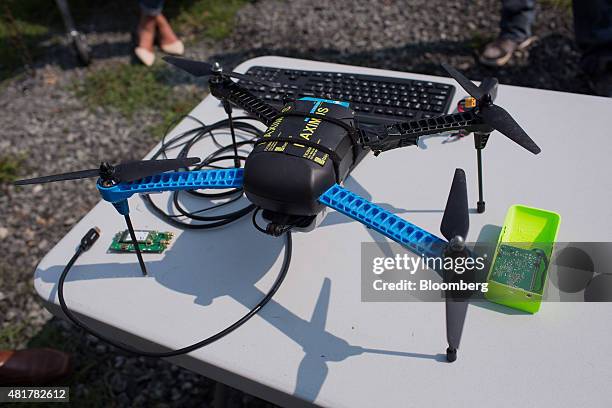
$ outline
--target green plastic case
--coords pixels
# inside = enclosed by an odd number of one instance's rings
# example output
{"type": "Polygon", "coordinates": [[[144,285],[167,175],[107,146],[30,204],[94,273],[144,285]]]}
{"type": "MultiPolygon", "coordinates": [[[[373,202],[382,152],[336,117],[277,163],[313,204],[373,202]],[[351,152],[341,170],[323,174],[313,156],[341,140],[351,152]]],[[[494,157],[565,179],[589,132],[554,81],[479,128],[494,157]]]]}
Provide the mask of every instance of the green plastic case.
{"type": "Polygon", "coordinates": [[[561,217],[558,213],[520,205],[513,205],[508,209],[497,244],[492,264],[487,276],[488,290],[484,296],[490,301],[533,314],[537,312],[540,308],[543,293],[548,277],[548,266],[556,239],[561,217]],[[546,260],[535,274],[526,270],[526,264],[545,254],[546,260]]]}

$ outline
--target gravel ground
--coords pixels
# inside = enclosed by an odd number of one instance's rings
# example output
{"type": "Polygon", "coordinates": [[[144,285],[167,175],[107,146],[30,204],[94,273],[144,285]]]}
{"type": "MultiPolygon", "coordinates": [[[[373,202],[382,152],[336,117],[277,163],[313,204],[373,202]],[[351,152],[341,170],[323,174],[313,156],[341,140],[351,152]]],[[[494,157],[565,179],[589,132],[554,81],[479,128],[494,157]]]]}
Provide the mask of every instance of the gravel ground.
{"type": "MultiPolygon", "coordinates": [[[[541,39],[528,51],[523,52],[506,67],[495,72],[476,63],[473,47],[482,45],[498,31],[498,2],[491,0],[465,1],[457,0],[374,1],[360,0],[330,1],[310,0],[281,1],[263,0],[246,6],[238,13],[236,28],[230,37],[216,44],[204,39],[188,46],[188,55],[204,58],[216,58],[231,67],[252,56],[272,54],[443,75],[438,63],[442,61],[450,62],[477,80],[494,73],[502,83],[576,92],[589,93],[587,83],[578,66],[579,54],[573,41],[571,14],[566,10],[539,5],[538,21],[534,30],[541,39]]],[[[86,180],[24,189],[0,184],[0,251],[3,261],[0,266],[0,330],[15,330],[8,340],[15,348],[55,340],[75,352],[78,377],[72,380],[74,399],[89,400],[93,394],[101,392],[114,400],[117,406],[146,406],[166,402],[165,406],[203,406],[212,401],[211,381],[163,361],[128,357],[50,316],[40,305],[33,291],[31,273],[41,258],[98,200],[94,185],[86,180]]],[[[104,158],[113,161],[144,156],[154,142],[143,126],[156,112],[142,112],[136,120],[128,120],[116,112],[87,109],[71,90],[71,85],[85,75],[88,70],[75,67],[70,53],[56,35],[49,43],[46,54],[36,62],[33,76],[18,77],[0,86],[0,127],[3,131],[0,141],[0,156],[15,156],[21,160],[20,176],[32,176],[88,167],[104,158]]],[[[120,19],[96,12],[96,17],[87,24],[88,40],[93,46],[94,65],[92,69],[130,61],[131,29],[136,18],[132,15],[120,19]]],[[[265,402],[234,391],[231,406],[268,406],[265,402]]]]}
{"type": "Polygon", "coordinates": [[[437,1],[425,0],[398,1],[386,0],[373,1],[363,0],[326,2],[307,0],[290,1],[291,7],[282,7],[283,2],[267,1],[245,7],[237,18],[239,28],[227,42],[225,52],[215,55],[235,63],[256,55],[273,54],[447,76],[439,65],[444,60],[465,71],[470,78],[479,79],[493,75],[499,78],[500,83],[584,93],[590,93],[585,79],[578,67],[579,53],[573,41],[573,25],[570,11],[552,7],[537,6],[538,17],[533,32],[541,39],[526,52],[522,52],[505,67],[499,71],[476,64],[474,46],[479,47],[497,34],[499,21],[499,2],[490,0],[437,1]]]}

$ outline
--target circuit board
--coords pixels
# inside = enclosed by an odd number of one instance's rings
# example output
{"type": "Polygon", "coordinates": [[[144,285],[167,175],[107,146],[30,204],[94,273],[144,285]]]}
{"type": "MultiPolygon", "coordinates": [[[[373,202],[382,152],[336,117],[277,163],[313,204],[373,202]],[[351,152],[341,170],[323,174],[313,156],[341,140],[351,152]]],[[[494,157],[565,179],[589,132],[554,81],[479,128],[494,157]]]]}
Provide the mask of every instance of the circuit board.
{"type": "MultiPolygon", "coordinates": [[[[140,251],[144,253],[162,253],[169,245],[173,237],[173,233],[169,232],[161,232],[150,230],[135,230],[136,239],[138,243],[140,251]]],[[[128,230],[125,230],[117,233],[114,237],[108,250],[112,252],[131,253],[135,252],[135,247],[133,243],[128,230]]]]}
{"type": "Polygon", "coordinates": [[[526,291],[540,293],[542,288],[546,271],[543,251],[535,251],[502,244],[500,245],[491,275],[491,280],[513,287],[522,289],[526,291]]]}

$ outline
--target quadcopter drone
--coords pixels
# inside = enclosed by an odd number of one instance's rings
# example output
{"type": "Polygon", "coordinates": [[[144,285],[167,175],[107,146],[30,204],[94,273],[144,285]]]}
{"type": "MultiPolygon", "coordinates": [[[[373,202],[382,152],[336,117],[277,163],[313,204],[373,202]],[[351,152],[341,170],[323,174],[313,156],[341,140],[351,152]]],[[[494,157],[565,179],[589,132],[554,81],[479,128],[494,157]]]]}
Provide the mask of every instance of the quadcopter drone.
{"type": "MultiPolygon", "coordinates": [[[[274,236],[280,236],[294,229],[306,230],[326,207],[332,208],[397,242],[420,256],[437,257],[473,256],[465,243],[469,227],[468,201],[465,172],[456,168],[441,224],[440,230],[445,240],[387,211],[343,187],[343,183],[351,172],[370,151],[377,155],[387,150],[416,145],[421,136],[453,132],[474,133],[477,152],[479,193],[478,212],[483,212],[481,151],[485,146],[491,133],[496,130],[532,153],[538,154],[541,150],[506,110],[494,104],[498,82],[495,78],[486,78],[478,87],[450,65],[441,64],[470,96],[464,102],[462,111],[431,118],[378,126],[360,126],[348,102],[315,97],[305,97],[295,100],[284,99],[284,107],[278,109],[258,98],[232,79],[264,83],[270,87],[278,86],[255,77],[232,72],[226,73],[216,64],[165,56],[165,61],[195,76],[207,77],[211,93],[221,101],[227,115],[233,143],[235,167],[188,171],[189,167],[201,162],[199,158],[183,157],[172,159],[123,162],[115,166],[103,162],[99,168],[17,181],[17,185],[33,184],[94,177],[98,177],[96,185],[103,199],[111,203],[125,219],[143,274],[146,270],[129,215],[128,198],[136,194],[171,191],[242,188],[246,197],[256,208],[253,217],[261,210],[261,215],[268,223],[264,229],[255,224],[261,231],[274,236]],[[232,104],[266,125],[267,129],[256,141],[242,168],[238,156],[238,145],[232,120],[232,104]]],[[[470,292],[446,291],[447,361],[456,361],[470,292]]],[[[459,274],[446,269],[443,273],[445,281],[470,278],[469,274],[459,274]]]]}

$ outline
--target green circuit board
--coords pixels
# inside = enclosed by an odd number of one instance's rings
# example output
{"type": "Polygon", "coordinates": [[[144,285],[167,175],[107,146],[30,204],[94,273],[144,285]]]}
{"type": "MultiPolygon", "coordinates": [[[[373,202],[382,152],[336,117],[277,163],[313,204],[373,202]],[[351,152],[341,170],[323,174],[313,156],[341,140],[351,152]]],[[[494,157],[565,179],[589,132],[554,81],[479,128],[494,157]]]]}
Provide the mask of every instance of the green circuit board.
{"type": "MultiPolygon", "coordinates": [[[[169,245],[173,237],[173,233],[169,232],[161,232],[149,230],[135,230],[136,238],[141,252],[146,253],[162,253],[169,245]]],[[[135,252],[135,247],[133,243],[128,230],[125,230],[117,233],[114,237],[109,248],[110,252],[131,253],[135,252]]]]}
{"type": "Polygon", "coordinates": [[[513,287],[519,288],[529,292],[533,292],[540,293],[543,285],[543,278],[546,272],[544,256],[541,252],[520,248],[513,246],[502,244],[499,249],[491,275],[491,279],[497,282],[513,287]]]}

